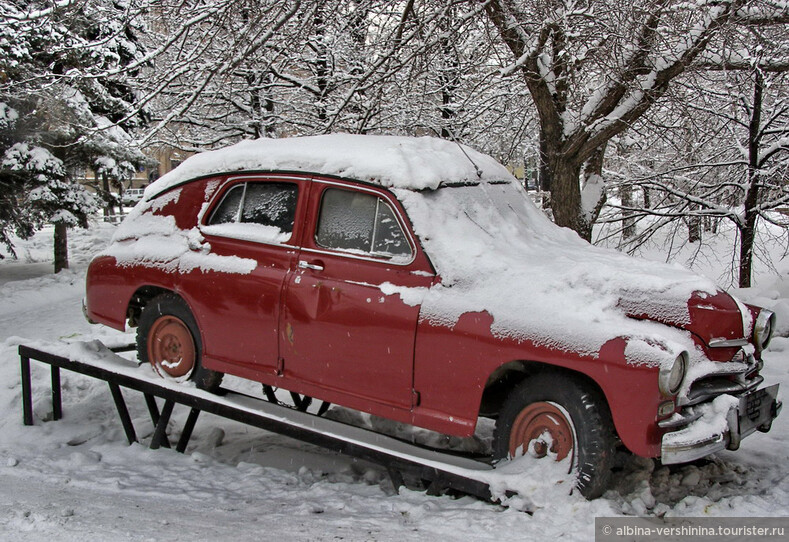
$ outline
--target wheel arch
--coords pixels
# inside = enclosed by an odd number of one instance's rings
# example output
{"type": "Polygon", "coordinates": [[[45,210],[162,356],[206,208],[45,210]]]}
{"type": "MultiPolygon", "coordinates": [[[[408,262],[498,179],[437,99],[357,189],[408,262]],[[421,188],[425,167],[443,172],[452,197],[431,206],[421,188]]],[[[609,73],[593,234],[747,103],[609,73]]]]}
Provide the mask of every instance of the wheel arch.
{"type": "Polygon", "coordinates": [[[179,297],[189,306],[189,302],[178,292],[171,289],[159,286],[149,285],[138,287],[130,298],[127,307],[127,319],[130,327],[137,327],[142,311],[146,304],[156,297],[163,294],[171,294],[179,297]]]}
{"type": "Polygon", "coordinates": [[[483,390],[480,407],[480,415],[493,418],[497,417],[507,397],[521,382],[530,377],[540,374],[552,373],[576,381],[597,395],[610,413],[610,405],[605,393],[600,385],[588,375],[581,372],[566,368],[541,362],[519,360],[509,362],[500,366],[490,374],[483,390]]]}

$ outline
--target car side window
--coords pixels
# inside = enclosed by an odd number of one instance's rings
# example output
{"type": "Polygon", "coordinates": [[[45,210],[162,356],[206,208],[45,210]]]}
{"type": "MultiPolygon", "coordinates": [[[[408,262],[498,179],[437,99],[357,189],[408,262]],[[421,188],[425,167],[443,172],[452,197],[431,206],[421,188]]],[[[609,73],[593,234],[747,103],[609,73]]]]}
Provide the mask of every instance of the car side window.
{"type": "Polygon", "coordinates": [[[260,224],[270,226],[276,226],[281,232],[292,232],[295,217],[297,198],[297,185],[289,183],[247,183],[244,201],[239,222],[260,224]]]}
{"type": "Polygon", "coordinates": [[[219,204],[212,213],[203,229],[207,233],[244,238],[249,240],[267,242],[283,242],[289,239],[293,229],[298,198],[298,187],[296,183],[278,182],[244,182],[236,185],[226,192],[219,204]]]}
{"type": "Polygon", "coordinates": [[[236,185],[236,186],[229,190],[213,213],[208,222],[211,225],[238,222],[238,214],[243,197],[246,184],[236,185]]]}
{"type": "Polygon", "coordinates": [[[385,200],[372,194],[336,188],[327,188],[323,194],[315,241],[321,247],[365,254],[392,259],[410,257],[413,252],[392,208],[385,200]]]}

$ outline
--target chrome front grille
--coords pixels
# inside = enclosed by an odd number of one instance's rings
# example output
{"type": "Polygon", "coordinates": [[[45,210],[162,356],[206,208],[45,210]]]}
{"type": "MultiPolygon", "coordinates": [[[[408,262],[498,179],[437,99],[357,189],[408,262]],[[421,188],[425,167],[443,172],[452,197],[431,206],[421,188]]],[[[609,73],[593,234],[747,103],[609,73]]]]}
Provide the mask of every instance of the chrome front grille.
{"type": "Polygon", "coordinates": [[[683,406],[689,406],[701,403],[723,394],[739,395],[756,388],[764,381],[763,377],[757,375],[747,381],[740,375],[733,379],[730,377],[717,375],[712,377],[697,380],[693,383],[687,395],[687,400],[683,402],[683,406]]]}

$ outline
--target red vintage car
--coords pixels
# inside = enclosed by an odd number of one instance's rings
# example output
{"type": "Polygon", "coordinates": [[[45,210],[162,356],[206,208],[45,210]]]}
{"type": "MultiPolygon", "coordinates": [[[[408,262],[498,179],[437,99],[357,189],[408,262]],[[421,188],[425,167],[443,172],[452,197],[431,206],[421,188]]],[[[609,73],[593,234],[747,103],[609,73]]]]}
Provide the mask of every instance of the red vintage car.
{"type": "Polygon", "coordinates": [[[138,355],[163,377],[215,389],[225,373],[376,415],[456,436],[472,436],[479,417],[495,418],[493,453],[498,459],[523,453],[571,462],[581,493],[592,499],[606,489],[616,446],[669,463],[690,461],[724,449],[737,449],[741,439],[757,430],[767,432],[780,409],[776,385],[761,388],[761,353],[769,342],[774,320],[772,312],[743,304],[708,281],[679,267],[648,262],[590,246],[570,231],[554,226],[532,203],[518,181],[495,160],[456,143],[431,138],[331,135],[243,142],[227,149],[197,154],[147,188],[144,198],[118,229],[110,246],[91,263],[87,278],[86,313],[89,319],[119,329],[138,326],[138,355]]]}

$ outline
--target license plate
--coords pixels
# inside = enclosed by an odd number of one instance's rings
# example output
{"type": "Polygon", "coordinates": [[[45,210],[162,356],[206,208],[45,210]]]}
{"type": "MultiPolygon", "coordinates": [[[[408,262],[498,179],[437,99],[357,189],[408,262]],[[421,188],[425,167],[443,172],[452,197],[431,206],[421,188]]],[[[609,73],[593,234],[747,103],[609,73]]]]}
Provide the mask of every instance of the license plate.
{"type": "Polygon", "coordinates": [[[754,391],[740,398],[739,413],[739,426],[740,434],[744,436],[752,432],[762,425],[769,422],[773,419],[773,406],[777,397],[779,385],[777,384],[754,391]]]}

